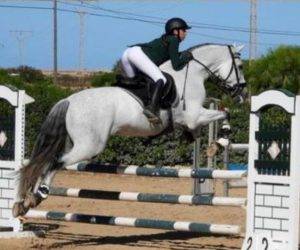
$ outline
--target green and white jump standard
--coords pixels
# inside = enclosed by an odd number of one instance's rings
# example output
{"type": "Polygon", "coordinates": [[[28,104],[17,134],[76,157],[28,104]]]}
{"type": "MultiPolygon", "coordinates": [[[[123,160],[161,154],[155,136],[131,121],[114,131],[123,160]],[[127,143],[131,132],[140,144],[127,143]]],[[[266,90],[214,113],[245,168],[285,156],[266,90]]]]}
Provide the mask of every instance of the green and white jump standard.
{"type": "Polygon", "coordinates": [[[248,174],[248,196],[246,236],[242,250],[248,250],[268,249],[275,250],[299,250],[299,244],[300,179],[300,97],[286,92],[271,90],[252,97],[250,121],[248,174]],[[280,112],[287,122],[281,123],[280,125],[272,124],[274,117],[274,112],[280,112]]]}
{"type": "MultiPolygon", "coordinates": [[[[30,103],[34,102],[34,99],[27,95],[24,90],[19,90],[0,85],[0,96],[1,104],[7,108],[7,113],[4,113],[1,108],[0,121],[0,227],[1,231],[5,229],[12,230],[13,232],[17,232],[21,230],[22,225],[19,220],[12,216],[11,211],[16,195],[16,185],[14,173],[21,167],[24,156],[25,148],[24,142],[25,130],[25,106],[30,103]]],[[[17,235],[9,231],[6,235],[17,235]]],[[[6,237],[3,232],[0,237],[6,237]]],[[[17,237],[23,237],[19,233],[17,237]]]]}

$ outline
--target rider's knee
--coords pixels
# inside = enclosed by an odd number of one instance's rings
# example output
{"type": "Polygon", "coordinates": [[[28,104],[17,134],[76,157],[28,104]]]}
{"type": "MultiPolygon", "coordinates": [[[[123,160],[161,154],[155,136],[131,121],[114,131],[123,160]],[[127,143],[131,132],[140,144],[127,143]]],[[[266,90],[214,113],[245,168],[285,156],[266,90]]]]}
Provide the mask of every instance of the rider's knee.
{"type": "Polygon", "coordinates": [[[154,79],[154,83],[155,81],[156,83],[160,81],[162,81],[164,85],[165,83],[166,85],[167,81],[166,77],[162,76],[160,77],[156,77],[158,78],[154,79]]]}
{"type": "Polygon", "coordinates": [[[162,86],[166,83],[163,79],[157,79],[159,80],[155,81],[155,84],[159,85],[158,84],[162,86]]]}

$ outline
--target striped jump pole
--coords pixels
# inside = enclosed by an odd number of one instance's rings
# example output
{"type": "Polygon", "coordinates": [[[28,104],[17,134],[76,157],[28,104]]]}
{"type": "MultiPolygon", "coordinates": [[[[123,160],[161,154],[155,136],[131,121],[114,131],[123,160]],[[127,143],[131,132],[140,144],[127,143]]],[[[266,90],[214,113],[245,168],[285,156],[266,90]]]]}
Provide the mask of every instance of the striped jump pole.
{"type": "Polygon", "coordinates": [[[158,167],[153,168],[147,167],[141,167],[133,165],[126,166],[118,165],[109,165],[97,163],[91,163],[87,164],[83,163],[79,163],[79,164],[68,166],[64,169],[70,170],[90,172],[101,173],[120,174],[131,175],[144,176],[159,177],[190,178],[196,178],[219,179],[238,179],[246,176],[246,171],[215,170],[204,168],[195,168],[197,169],[186,168],[174,169],[176,168],[158,167]]]}
{"type": "Polygon", "coordinates": [[[135,192],[119,192],[113,191],[95,190],[83,189],[71,188],[55,187],[51,187],[49,195],[69,197],[90,198],[94,199],[115,200],[131,201],[146,202],[167,203],[178,204],[203,205],[208,205],[231,206],[246,206],[246,198],[222,197],[215,197],[203,195],[184,195],[162,194],[141,193],[135,192]]]}
{"type": "Polygon", "coordinates": [[[100,216],[102,215],[89,215],[85,214],[69,213],[50,211],[31,210],[23,217],[28,218],[53,220],[60,221],[64,221],[85,223],[107,225],[130,226],[130,227],[149,228],[160,229],[181,231],[185,231],[201,233],[205,233],[225,235],[236,235],[240,233],[240,227],[236,225],[211,224],[179,221],[156,220],[152,219],[142,219],[126,217],[100,216]]]}
{"type": "Polygon", "coordinates": [[[233,143],[229,145],[229,149],[235,151],[248,151],[249,149],[249,144],[243,144],[233,143]]]}

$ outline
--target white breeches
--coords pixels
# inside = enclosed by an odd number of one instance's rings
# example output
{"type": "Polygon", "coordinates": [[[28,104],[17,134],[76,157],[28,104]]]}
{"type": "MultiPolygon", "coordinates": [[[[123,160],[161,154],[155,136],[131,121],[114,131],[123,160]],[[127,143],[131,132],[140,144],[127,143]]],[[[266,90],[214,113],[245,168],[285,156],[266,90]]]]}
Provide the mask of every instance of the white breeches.
{"type": "Polygon", "coordinates": [[[136,74],[136,69],[140,70],[142,72],[147,75],[155,82],[156,82],[160,79],[161,79],[166,83],[166,79],[159,68],[154,64],[142,50],[140,46],[135,46],[126,49],[123,54],[121,60],[123,68],[127,76],[131,78],[135,76],[136,74]]]}

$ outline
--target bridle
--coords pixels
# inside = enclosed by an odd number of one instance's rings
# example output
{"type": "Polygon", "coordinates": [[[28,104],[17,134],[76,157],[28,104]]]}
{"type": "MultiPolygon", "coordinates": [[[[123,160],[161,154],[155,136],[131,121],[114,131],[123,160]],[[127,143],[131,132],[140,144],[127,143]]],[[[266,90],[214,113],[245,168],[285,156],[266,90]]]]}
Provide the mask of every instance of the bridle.
{"type": "MultiPolygon", "coordinates": [[[[209,73],[211,80],[215,83],[217,83],[217,86],[223,91],[228,94],[233,98],[238,96],[242,93],[243,89],[246,85],[246,83],[241,83],[239,77],[238,72],[238,68],[236,64],[235,59],[240,59],[240,54],[238,53],[233,53],[232,49],[230,45],[227,45],[232,61],[231,67],[229,72],[226,78],[222,78],[211,70],[210,68],[196,58],[191,59],[196,62],[202,66],[209,73]],[[234,72],[237,80],[237,83],[233,86],[228,85],[228,80],[233,72],[234,72]]],[[[185,89],[186,85],[189,63],[187,65],[184,84],[183,94],[181,99],[184,100],[185,89]]],[[[184,110],[185,108],[185,103],[184,105],[184,110]]]]}
{"type": "Polygon", "coordinates": [[[218,87],[229,94],[233,97],[239,94],[246,84],[245,83],[241,83],[239,77],[238,72],[238,68],[236,64],[235,59],[240,59],[240,54],[238,53],[233,53],[232,49],[230,45],[227,45],[232,61],[231,67],[229,72],[226,78],[224,79],[222,78],[211,70],[204,64],[198,60],[194,58],[193,57],[193,61],[197,62],[199,64],[204,67],[209,74],[212,81],[218,83],[218,87]],[[233,72],[234,72],[237,80],[237,83],[233,86],[228,85],[228,80],[233,72]]]}

